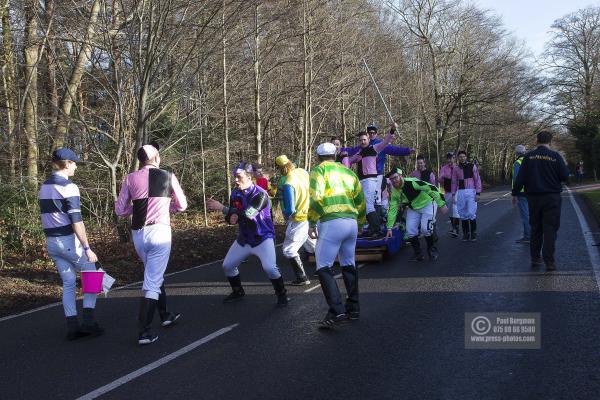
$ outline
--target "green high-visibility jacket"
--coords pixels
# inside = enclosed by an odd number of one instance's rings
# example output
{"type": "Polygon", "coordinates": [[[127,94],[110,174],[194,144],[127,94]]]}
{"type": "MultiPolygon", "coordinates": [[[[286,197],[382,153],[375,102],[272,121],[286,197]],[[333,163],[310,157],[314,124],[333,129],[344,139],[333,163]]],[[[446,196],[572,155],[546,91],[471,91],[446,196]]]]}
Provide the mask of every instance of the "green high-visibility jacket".
{"type": "Polygon", "coordinates": [[[442,207],[446,204],[437,187],[421,180],[416,178],[404,178],[403,186],[399,189],[392,186],[387,221],[387,228],[392,229],[396,221],[399,207],[400,204],[409,206],[412,209],[417,210],[426,206],[435,201],[438,207],[442,207]]]}
{"type": "MultiPolygon", "coordinates": [[[[511,189],[515,188],[514,187],[515,180],[518,174],[522,161],[523,161],[524,155],[522,155],[517,158],[513,164],[512,178],[511,183],[511,189]]],[[[525,188],[523,187],[519,192],[524,193],[525,188]]]]}

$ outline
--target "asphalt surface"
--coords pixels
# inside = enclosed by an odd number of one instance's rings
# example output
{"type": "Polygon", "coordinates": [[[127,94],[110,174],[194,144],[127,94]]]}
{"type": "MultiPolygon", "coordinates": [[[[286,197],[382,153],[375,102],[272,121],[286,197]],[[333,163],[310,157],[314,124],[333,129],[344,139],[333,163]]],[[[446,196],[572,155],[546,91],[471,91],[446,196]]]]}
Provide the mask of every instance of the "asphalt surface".
{"type": "MultiPolygon", "coordinates": [[[[600,323],[600,294],[582,231],[567,192],[563,194],[562,222],[557,245],[557,271],[553,273],[530,269],[528,246],[513,243],[520,236],[521,227],[517,209],[511,207],[506,188],[485,192],[478,207],[478,242],[463,242],[446,236],[446,218],[439,218],[440,258],[437,262],[408,263],[409,247],[377,264],[364,264],[360,271],[361,319],[333,331],[318,330],[316,323],[327,312],[323,295],[315,280],[306,288],[289,287],[291,302],[287,308],[276,308],[272,287],[254,257],[240,267],[247,294],[244,300],[235,304],[221,304],[229,289],[218,262],[167,277],[170,309],[183,313],[179,324],[168,329],[157,326],[160,340],[149,346],[137,346],[136,315],[138,307],[139,285],[112,292],[108,299],[98,299],[97,318],[106,329],[104,336],[71,342],[64,341],[65,325],[61,307],[55,307],[0,322],[0,399],[72,399],[96,393],[98,388],[113,384],[100,398],[107,399],[439,399],[598,399],[600,395],[600,347],[597,334],[600,323]],[[466,312],[529,312],[541,314],[541,349],[465,349],[465,316],[466,312]],[[218,336],[205,338],[217,331],[218,336]]],[[[286,280],[293,278],[289,266],[280,259],[286,280]]]]}

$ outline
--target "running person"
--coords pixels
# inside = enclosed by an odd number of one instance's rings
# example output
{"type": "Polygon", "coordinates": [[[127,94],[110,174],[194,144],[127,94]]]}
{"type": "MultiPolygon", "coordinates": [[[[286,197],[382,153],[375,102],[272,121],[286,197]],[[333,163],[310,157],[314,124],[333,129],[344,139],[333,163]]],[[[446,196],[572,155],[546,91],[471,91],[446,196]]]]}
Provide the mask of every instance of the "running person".
{"type": "Polygon", "coordinates": [[[138,319],[138,344],[143,345],[152,343],[158,339],[158,335],[152,330],[152,324],[157,308],[161,321],[161,325],[165,327],[172,326],[181,314],[168,312],[164,276],[168,264],[171,248],[171,236],[170,213],[181,212],[187,208],[187,200],[175,175],[160,168],[160,158],[158,144],[141,146],[136,155],[143,168],[127,175],[124,180],[115,207],[116,214],[121,217],[132,216],[131,230],[135,249],[144,266],[143,296],[141,301],[138,319]]]}
{"type": "Polygon", "coordinates": [[[451,228],[449,232],[452,237],[458,237],[459,233],[460,219],[456,203],[453,199],[452,192],[452,175],[453,171],[456,167],[456,158],[453,152],[448,152],[446,155],[446,164],[441,167],[439,175],[439,179],[444,191],[444,199],[448,207],[451,211],[450,216],[451,228]]]}
{"type": "Polygon", "coordinates": [[[79,157],[71,150],[67,148],[59,148],[52,153],[52,161],[54,172],[42,185],[39,192],[39,205],[41,213],[41,221],[44,231],[48,253],[56,265],[59,274],[63,283],[62,303],[67,325],[67,340],[74,340],[84,336],[92,335],[96,336],[102,334],[103,330],[94,319],[94,312],[97,294],[85,293],[83,297],[83,319],[81,327],[77,316],[76,301],[76,271],[95,271],[96,254],[91,250],[87,237],[80,209],[80,193],[77,185],[68,179],[74,175],[77,168],[76,163],[80,161],[79,157]]]}
{"type": "Polygon", "coordinates": [[[465,151],[458,151],[458,157],[459,165],[453,169],[451,186],[453,201],[456,201],[458,214],[462,222],[463,237],[462,241],[476,241],[476,219],[477,205],[482,189],[481,181],[477,166],[467,161],[467,155],[465,151]]]}
{"type": "Polygon", "coordinates": [[[228,207],[213,199],[209,199],[207,203],[208,209],[222,211],[225,216],[225,220],[230,224],[239,224],[238,236],[229,249],[223,263],[224,272],[232,288],[232,293],[222,301],[228,303],[241,300],[245,295],[238,268],[239,264],[251,255],[255,255],[260,259],[263,269],[271,281],[277,296],[277,305],[286,306],[289,301],[282,276],[276,264],[276,255],[274,243],[275,231],[271,215],[269,198],[267,192],[252,182],[253,166],[249,163],[241,162],[233,171],[236,187],[232,192],[228,207]]]}
{"type": "Polygon", "coordinates": [[[283,187],[283,199],[282,203],[283,214],[287,222],[286,235],[283,244],[282,250],[283,254],[289,261],[293,269],[297,279],[291,282],[292,285],[307,285],[311,283],[306,275],[301,258],[298,251],[302,246],[309,254],[314,254],[316,241],[308,236],[309,225],[307,220],[307,216],[309,204],[309,175],[304,169],[295,167],[286,155],[280,155],[276,160],[276,164],[279,168],[282,175],[286,177],[285,184],[283,187]]]}
{"type": "Polygon", "coordinates": [[[348,319],[358,319],[360,311],[359,303],[358,272],[355,263],[355,251],[358,229],[365,221],[365,202],[361,185],[355,173],[335,161],[336,148],[331,142],[318,145],[317,154],[320,163],[310,172],[310,204],[308,214],[310,238],[317,239],[316,254],[317,272],[329,309],[324,319],[319,323],[323,327],[331,326],[348,319]],[[333,266],[338,254],[347,295],[345,306],[342,302],[342,298],[333,273],[333,266]]]}
{"type": "Polygon", "coordinates": [[[433,230],[437,208],[440,207],[444,215],[448,210],[437,187],[414,177],[403,178],[401,169],[396,169],[389,177],[392,183],[392,189],[389,207],[387,223],[387,233],[386,237],[392,237],[392,230],[396,221],[398,213],[399,205],[404,205],[408,206],[406,218],[406,226],[408,238],[413,248],[414,254],[408,261],[420,261],[424,260],[419,239],[419,234],[422,233],[426,241],[429,258],[435,261],[438,257],[438,250],[434,245],[433,230]]]}

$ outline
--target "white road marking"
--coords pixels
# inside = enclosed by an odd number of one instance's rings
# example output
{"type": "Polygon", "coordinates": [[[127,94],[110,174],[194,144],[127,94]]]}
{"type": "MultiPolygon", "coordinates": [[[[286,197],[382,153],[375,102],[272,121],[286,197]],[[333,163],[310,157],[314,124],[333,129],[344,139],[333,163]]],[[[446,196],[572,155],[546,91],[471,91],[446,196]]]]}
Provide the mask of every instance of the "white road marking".
{"type": "MultiPolygon", "coordinates": [[[[62,302],[57,302],[49,304],[34,309],[25,311],[20,313],[10,315],[0,318],[0,322],[12,319],[54,307],[62,305],[62,302]]],[[[209,262],[182,270],[170,273],[164,275],[164,277],[168,277],[200,268],[208,266],[217,263],[221,262],[225,259],[220,259],[213,261],[209,262]]],[[[109,292],[125,289],[134,286],[139,285],[143,283],[143,281],[138,281],[125,285],[117,287],[109,291],[109,292]]],[[[282,246],[282,243],[275,245],[276,248],[282,246]]],[[[78,295],[77,300],[81,300],[83,297],[78,295]]]]}
{"type": "Polygon", "coordinates": [[[578,218],[582,231],[594,273],[598,287],[600,292],[600,255],[597,249],[594,248],[594,240],[593,235],[589,232],[591,231],[580,208],[575,199],[570,188],[567,185],[566,188],[569,194],[569,198],[578,218]]]}
{"type": "Polygon", "coordinates": [[[200,339],[160,359],[128,374],[123,376],[108,384],[101,387],[78,398],[77,400],[83,400],[94,399],[115,389],[161,366],[181,356],[214,339],[232,330],[240,324],[236,323],[216,331],[211,334],[200,339]]]}
{"type": "Polygon", "coordinates": [[[500,200],[501,198],[506,196],[512,193],[510,192],[508,192],[504,194],[500,197],[494,199],[488,202],[483,204],[483,206],[486,206],[495,202],[496,201],[500,200]]]}
{"type": "Polygon", "coordinates": [[[500,231],[501,232],[496,232],[496,235],[499,235],[504,233],[500,231]]]}

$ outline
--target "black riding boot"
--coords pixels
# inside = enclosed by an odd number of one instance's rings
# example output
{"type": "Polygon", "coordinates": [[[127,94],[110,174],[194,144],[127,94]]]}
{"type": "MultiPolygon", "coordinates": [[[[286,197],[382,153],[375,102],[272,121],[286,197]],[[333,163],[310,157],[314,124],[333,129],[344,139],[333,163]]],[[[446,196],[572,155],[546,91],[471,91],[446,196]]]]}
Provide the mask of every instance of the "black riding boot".
{"type": "Polygon", "coordinates": [[[319,278],[324,296],[329,307],[328,313],[320,323],[324,327],[334,325],[346,319],[345,307],[342,303],[342,298],[331,267],[326,267],[318,270],[319,278]]]}
{"type": "Polygon", "coordinates": [[[158,335],[152,331],[152,324],[158,301],[153,299],[143,297],[141,298],[140,307],[138,318],[138,329],[139,333],[138,340],[138,344],[143,345],[150,344],[158,339],[158,335]]]}
{"type": "Polygon", "coordinates": [[[460,229],[460,227],[459,218],[451,218],[452,231],[451,235],[454,237],[458,237],[460,229]]]}
{"type": "Polygon", "coordinates": [[[431,236],[426,236],[427,250],[429,257],[432,260],[437,260],[439,255],[438,251],[435,245],[434,244],[434,238],[431,236]]]}
{"type": "Polygon", "coordinates": [[[474,219],[469,221],[470,223],[470,240],[472,241],[476,241],[476,230],[477,228],[476,219],[474,219]]]}
{"type": "Polygon", "coordinates": [[[382,236],[381,231],[381,220],[379,214],[375,211],[368,213],[366,217],[366,218],[369,225],[369,236],[373,237],[377,237],[382,236]]]}
{"type": "Polygon", "coordinates": [[[470,221],[468,220],[462,220],[462,226],[463,236],[462,241],[469,241],[470,239],[470,221]]]}
{"type": "Polygon", "coordinates": [[[94,308],[83,308],[82,318],[83,318],[81,327],[81,331],[86,334],[94,336],[98,336],[104,333],[104,329],[97,323],[94,317],[94,308]]]}
{"type": "Polygon", "coordinates": [[[241,300],[245,296],[245,292],[242,286],[240,275],[239,274],[235,276],[227,278],[232,288],[232,292],[222,301],[225,303],[229,303],[241,300]]]}
{"type": "Polygon", "coordinates": [[[310,284],[310,281],[306,275],[301,258],[298,254],[297,256],[289,259],[290,264],[296,276],[296,280],[292,281],[290,285],[298,285],[296,286],[306,285],[310,284]]]}
{"type": "Polygon", "coordinates": [[[346,288],[347,296],[345,305],[346,309],[349,319],[353,320],[357,320],[359,318],[360,310],[359,299],[358,276],[358,269],[353,265],[349,265],[347,266],[342,266],[342,274],[344,283],[346,288]]]}
{"type": "Polygon", "coordinates": [[[410,242],[414,252],[413,256],[408,260],[411,261],[423,261],[424,259],[421,249],[420,241],[418,236],[413,237],[409,238],[409,242],[410,242]]]}
{"type": "Polygon", "coordinates": [[[161,287],[161,292],[159,296],[158,303],[158,309],[160,317],[162,322],[161,326],[171,326],[175,321],[179,319],[180,315],[179,313],[169,312],[167,308],[167,303],[166,292],[164,284],[161,287]]]}
{"type": "Polygon", "coordinates": [[[67,334],[66,338],[71,341],[89,335],[81,331],[77,315],[73,316],[66,317],[67,329],[67,334]]]}
{"type": "Polygon", "coordinates": [[[285,288],[283,277],[280,277],[276,279],[271,279],[271,282],[274,288],[275,292],[277,296],[277,305],[280,306],[287,306],[290,299],[287,296],[287,291],[285,288]]]}

